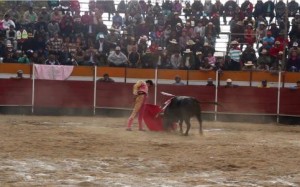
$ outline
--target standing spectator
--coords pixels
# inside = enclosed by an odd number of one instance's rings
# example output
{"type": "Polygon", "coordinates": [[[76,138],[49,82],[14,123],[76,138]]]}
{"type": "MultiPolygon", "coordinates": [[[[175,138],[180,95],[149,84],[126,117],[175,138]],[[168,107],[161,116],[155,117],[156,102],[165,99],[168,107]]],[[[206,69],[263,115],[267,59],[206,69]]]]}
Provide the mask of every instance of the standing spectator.
{"type": "Polygon", "coordinates": [[[268,17],[270,18],[269,22],[270,24],[273,20],[275,16],[274,13],[275,4],[274,4],[273,0],[269,0],[265,2],[263,8],[264,6],[263,12],[264,10],[264,17],[268,17]]]}
{"type": "Polygon", "coordinates": [[[180,0],[175,0],[172,6],[173,6],[172,9],[173,12],[177,12],[181,15],[182,10],[182,6],[181,2],[178,1],[180,0]]]}
{"type": "Polygon", "coordinates": [[[71,17],[70,12],[67,12],[62,18],[60,24],[60,29],[63,36],[70,36],[72,35],[74,22],[72,16],[71,17]]]}
{"type": "Polygon", "coordinates": [[[38,21],[38,17],[36,13],[33,11],[33,7],[29,7],[27,11],[24,12],[23,17],[23,23],[27,26],[32,26],[38,21]]]}
{"type": "Polygon", "coordinates": [[[290,2],[289,0],[287,7],[288,5],[288,16],[290,17],[294,17],[298,10],[299,6],[298,2],[294,1],[296,0],[291,0],[290,2]]]}
{"type": "Polygon", "coordinates": [[[78,0],[71,0],[70,3],[70,7],[69,5],[70,9],[70,10],[74,16],[74,13],[80,11],[80,4],[78,0]]]}
{"type": "Polygon", "coordinates": [[[54,36],[47,41],[47,48],[49,53],[52,54],[56,55],[60,55],[61,52],[63,48],[62,49],[63,44],[63,40],[61,39],[57,33],[55,34],[54,35],[54,36]]]}
{"type": "Polygon", "coordinates": [[[202,2],[199,0],[194,0],[194,2],[192,4],[192,15],[195,16],[196,19],[200,19],[200,18],[203,14],[204,7],[203,6],[202,2]]]}
{"type": "Polygon", "coordinates": [[[104,73],[102,78],[101,78],[96,81],[101,82],[105,82],[110,83],[115,82],[112,78],[111,79],[108,73],[104,73]]]}
{"type": "Polygon", "coordinates": [[[241,8],[241,10],[246,17],[252,17],[253,8],[253,4],[248,0],[246,0],[242,3],[241,8]]]}
{"type": "Polygon", "coordinates": [[[122,13],[126,13],[127,9],[127,6],[124,0],[121,0],[118,5],[117,8],[117,12],[122,13]]]}
{"type": "Polygon", "coordinates": [[[175,83],[174,81],[173,85],[185,85],[184,81],[183,83],[180,76],[178,75],[176,75],[174,79],[175,79],[175,83]]]}
{"type": "Polygon", "coordinates": [[[275,39],[279,36],[280,30],[277,26],[275,22],[273,22],[270,24],[271,28],[270,26],[269,31],[271,31],[272,35],[275,39]]]}
{"type": "Polygon", "coordinates": [[[60,22],[62,18],[61,12],[60,12],[58,7],[54,8],[54,11],[51,13],[50,18],[52,20],[58,23],[60,23],[60,22]]]}
{"type": "Polygon", "coordinates": [[[211,18],[212,12],[212,8],[213,4],[212,4],[211,0],[205,0],[204,6],[203,7],[203,11],[204,15],[205,15],[210,18],[211,18]]]}
{"type": "Polygon", "coordinates": [[[119,46],[118,45],[115,49],[115,51],[111,52],[109,56],[108,55],[108,60],[109,66],[114,67],[123,67],[127,66],[127,62],[128,60],[124,53],[121,52],[120,50],[121,50],[119,46]]]}
{"type": "Polygon", "coordinates": [[[286,9],[286,4],[282,1],[284,0],[279,0],[275,5],[276,20],[283,20],[284,18],[285,13],[286,9]]]}
{"type": "Polygon", "coordinates": [[[223,18],[225,26],[227,24],[227,20],[226,17],[233,17],[236,9],[238,7],[237,3],[233,0],[228,0],[224,5],[224,14],[223,18]]]}
{"type": "Polygon", "coordinates": [[[264,15],[264,2],[263,4],[262,0],[257,0],[256,5],[255,3],[253,14],[255,21],[256,21],[258,17],[264,15]]]}
{"type": "Polygon", "coordinates": [[[38,17],[37,28],[43,27],[47,32],[47,28],[49,21],[50,23],[50,14],[48,12],[46,7],[42,7],[41,10],[41,11],[38,17]]]}
{"type": "Polygon", "coordinates": [[[169,0],[167,0],[163,2],[161,8],[162,6],[162,11],[164,15],[168,17],[171,13],[173,8],[172,2],[169,0]]]}
{"type": "Polygon", "coordinates": [[[55,36],[55,35],[60,33],[60,28],[58,22],[54,21],[56,20],[51,20],[48,25],[47,28],[50,38],[51,37],[55,36]]]}
{"type": "Polygon", "coordinates": [[[254,32],[253,27],[251,23],[247,23],[249,24],[247,25],[244,33],[244,37],[245,43],[251,45],[252,47],[255,42],[256,40],[255,30],[254,32]]]}
{"type": "Polygon", "coordinates": [[[15,28],[18,29],[19,29],[19,26],[22,21],[22,17],[21,17],[19,9],[18,11],[18,6],[12,6],[11,9],[10,9],[3,15],[9,15],[11,20],[15,23],[15,28]]]}
{"type": "Polygon", "coordinates": [[[189,16],[190,17],[192,14],[192,8],[190,4],[191,3],[187,1],[185,4],[185,7],[183,8],[183,12],[185,16],[186,21],[187,20],[189,16]]]}
{"type": "MultiPolygon", "coordinates": [[[[221,0],[216,0],[215,4],[213,4],[212,9],[212,15],[217,14],[222,17],[224,14],[224,5],[219,1],[221,0]]],[[[225,20],[222,21],[225,23],[225,20]]]]}

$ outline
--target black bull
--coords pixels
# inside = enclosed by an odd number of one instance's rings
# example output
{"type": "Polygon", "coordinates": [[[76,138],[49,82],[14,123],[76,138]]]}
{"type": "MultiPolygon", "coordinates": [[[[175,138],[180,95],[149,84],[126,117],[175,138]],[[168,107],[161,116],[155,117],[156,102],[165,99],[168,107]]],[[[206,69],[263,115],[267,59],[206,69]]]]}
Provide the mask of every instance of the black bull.
{"type": "MultiPolygon", "coordinates": [[[[196,98],[187,96],[174,96],[176,97],[172,98],[170,102],[165,109],[163,115],[163,125],[164,129],[169,130],[167,129],[173,128],[173,124],[178,122],[179,120],[179,125],[181,134],[183,134],[182,124],[184,120],[187,126],[186,130],[184,134],[185,135],[187,136],[191,126],[190,119],[190,118],[195,116],[197,119],[199,123],[199,131],[201,135],[203,133],[202,128],[202,114],[201,110],[200,103],[196,98]]],[[[211,104],[215,104],[217,103],[211,102],[207,102],[211,104]]]]}

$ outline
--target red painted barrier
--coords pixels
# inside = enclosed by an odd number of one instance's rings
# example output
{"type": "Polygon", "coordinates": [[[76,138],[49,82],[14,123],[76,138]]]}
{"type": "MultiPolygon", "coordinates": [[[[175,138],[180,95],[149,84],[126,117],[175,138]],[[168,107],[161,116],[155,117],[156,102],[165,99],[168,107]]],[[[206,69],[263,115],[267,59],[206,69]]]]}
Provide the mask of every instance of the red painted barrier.
{"type": "MultiPolygon", "coordinates": [[[[87,108],[92,109],[94,104],[94,83],[91,81],[63,81],[41,80],[35,80],[34,107],[79,108],[87,108]]],[[[226,88],[222,86],[218,88],[218,101],[222,106],[218,106],[218,112],[232,113],[259,114],[271,114],[273,115],[277,113],[277,96],[278,92],[277,88],[238,87],[232,88],[226,88]]],[[[132,88],[133,84],[125,83],[102,83],[98,82],[96,89],[96,107],[126,108],[131,109],[133,102],[132,88]]],[[[28,79],[19,80],[13,79],[0,79],[0,106],[13,105],[17,106],[32,105],[32,80],[28,79]]],[[[160,94],[161,91],[168,92],[175,95],[186,95],[196,97],[199,101],[206,102],[215,102],[215,87],[199,86],[187,86],[165,85],[161,84],[157,86],[157,105],[162,105],[169,97],[160,94]]],[[[300,90],[295,90],[283,88],[280,93],[280,114],[289,115],[296,115],[300,116],[300,90]]],[[[155,87],[150,87],[148,103],[154,104],[154,95],[155,87]]],[[[214,105],[210,104],[202,104],[202,110],[214,112],[214,105]]]]}

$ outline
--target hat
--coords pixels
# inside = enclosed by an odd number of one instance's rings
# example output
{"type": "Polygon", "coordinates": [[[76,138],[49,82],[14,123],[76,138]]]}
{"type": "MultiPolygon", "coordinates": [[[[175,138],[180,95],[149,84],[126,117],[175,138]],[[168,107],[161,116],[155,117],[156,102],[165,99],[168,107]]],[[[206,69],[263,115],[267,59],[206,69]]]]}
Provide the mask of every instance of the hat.
{"type": "Polygon", "coordinates": [[[247,66],[253,66],[254,65],[252,61],[246,61],[248,62],[243,65],[247,66]]]}
{"type": "Polygon", "coordinates": [[[189,40],[185,43],[188,45],[194,45],[196,43],[192,40],[189,40]]]}
{"type": "Polygon", "coordinates": [[[239,44],[238,41],[234,40],[233,41],[232,40],[230,44],[233,45],[238,45],[239,44]]]}
{"type": "Polygon", "coordinates": [[[203,53],[201,51],[197,51],[196,54],[197,55],[199,55],[203,53]]]}
{"type": "Polygon", "coordinates": [[[12,45],[13,44],[9,43],[5,46],[8,47],[12,47],[12,45]]]}
{"type": "Polygon", "coordinates": [[[44,6],[42,7],[40,8],[42,9],[46,9],[46,7],[44,6]]]}
{"type": "Polygon", "coordinates": [[[120,47],[118,46],[114,49],[116,50],[120,50],[120,47]]]}
{"type": "Polygon", "coordinates": [[[296,42],[294,42],[293,45],[294,47],[298,47],[298,43],[296,42]]]}
{"type": "Polygon", "coordinates": [[[264,48],[261,52],[261,54],[266,54],[268,51],[265,49],[264,48]]]}
{"type": "Polygon", "coordinates": [[[275,44],[281,44],[281,42],[280,41],[276,41],[275,44]]]}
{"type": "Polygon", "coordinates": [[[208,78],[207,82],[213,82],[213,79],[212,78],[208,78]]]}
{"type": "Polygon", "coordinates": [[[210,45],[206,42],[205,41],[204,46],[208,46],[210,45]]]}
{"type": "Polygon", "coordinates": [[[227,79],[226,82],[232,82],[232,80],[231,79],[227,79]]]}
{"type": "Polygon", "coordinates": [[[253,24],[249,23],[247,25],[252,27],[252,25],[253,24]]]}
{"type": "Polygon", "coordinates": [[[104,35],[102,34],[100,34],[99,37],[100,39],[104,39],[104,35]]]}
{"type": "Polygon", "coordinates": [[[23,71],[22,70],[18,70],[17,73],[23,73],[23,71]]]}
{"type": "Polygon", "coordinates": [[[169,41],[170,43],[177,44],[177,43],[176,39],[173,39],[169,41]]]}
{"type": "Polygon", "coordinates": [[[182,26],[181,23],[177,23],[176,26],[180,26],[181,27],[182,26]]]}
{"type": "Polygon", "coordinates": [[[213,23],[211,22],[209,22],[208,25],[213,25],[213,23]]]}
{"type": "Polygon", "coordinates": [[[192,52],[189,48],[185,50],[184,53],[191,53],[192,52]]]}
{"type": "Polygon", "coordinates": [[[163,51],[162,47],[158,47],[157,50],[161,51],[162,49],[163,51]]]}
{"type": "Polygon", "coordinates": [[[258,24],[262,25],[265,25],[265,22],[261,22],[258,24]]]}

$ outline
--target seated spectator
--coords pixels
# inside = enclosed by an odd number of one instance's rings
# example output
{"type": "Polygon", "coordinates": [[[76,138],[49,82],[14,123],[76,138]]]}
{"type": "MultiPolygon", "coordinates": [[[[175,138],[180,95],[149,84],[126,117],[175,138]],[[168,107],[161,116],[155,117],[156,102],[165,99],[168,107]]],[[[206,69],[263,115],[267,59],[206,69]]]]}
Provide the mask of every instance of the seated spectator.
{"type": "Polygon", "coordinates": [[[201,65],[204,63],[203,56],[203,55],[201,51],[197,51],[196,53],[195,64],[195,69],[198,69],[196,70],[200,69],[201,65]]]}
{"type": "Polygon", "coordinates": [[[20,56],[18,59],[18,63],[29,64],[30,62],[30,60],[24,52],[24,55],[21,51],[20,56]]]}
{"type": "Polygon", "coordinates": [[[183,83],[180,76],[178,75],[176,75],[175,78],[175,83],[174,81],[173,85],[185,85],[184,81],[183,83]]]}
{"type": "Polygon", "coordinates": [[[16,50],[14,50],[12,45],[11,42],[7,42],[5,50],[3,56],[3,62],[8,63],[13,63],[17,62],[18,58],[16,54],[16,50]]]}
{"type": "Polygon", "coordinates": [[[210,65],[214,67],[216,62],[216,57],[214,56],[210,53],[209,52],[207,57],[210,65]]]}
{"type": "Polygon", "coordinates": [[[249,61],[251,61],[255,66],[256,64],[257,59],[256,55],[256,51],[253,49],[253,45],[247,44],[247,47],[245,49],[242,53],[241,57],[241,61],[243,64],[249,61]]]}
{"type": "Polygon", "coordinates": [[[172,69],[179,69],[183,67],[182,61],[182,57],[180,53],[181,52],[174,52],[171,56],[170,61],[171,66],[172,64],[172,69]]]}
{"type": "Polygon", "coordinates": [[[7,30],[11,27],[9,26],[13,26],[15,28],[16,27],[15,22],[11,19],[10,15],[6,14],[4,17],[3,21],[2,19],[2,26],[4,30],[7,30]]]}
{"type": "Polygon", "coordinates": [[[115,49],[115,51],[111,52],[109,56],[108,57],[108,62],[109,66],[114,67],[123,67],[127,66],[128,59],[127,58],[125,54],[120,51],[121,50],[119,46],[118,45],[115,49]]]}
{"type": "Polygon", "coordinates": [[[291,48],[289,49],[288,56],[291,56],[292,52],[295,51],[296,51],[297,56],[300,57],[300,48],[298,47],[298,43],[297,42],[293,42],[293,44],[291,48]]]}
{"type": "Polygon", "coordinates": [[[283,70],[284,64],[285,61],[286,63],[286,58],[283,57],[283,51],[279,51],[275,58],[276,59],[271,60],[273,61],[271,67],[270,66],[270,71],[274,72],[274,73],[280,70],[283,70]]]}
{"type": "Polygon", "coordinates": [[[141,55],[141,62],[142,68],[154,68],[155,64],[155,57],[153,53],[151,53],[150,49],[147,49],[145,53],[141,55]]]}
{"type": "Polygon", "coordinates": [[[203,71],[210,71],[214,69],[214,68],[210,63],[209,65],[209,61],[207,57],[205,57],[203,63],[201,64],[199,69],[203,71]]]}
{"type": "Polygon", "coordinates": [[[47,57],[49,58],[45,60],[44,64],[49,65],[60,65],[60,63],[56,60],[56,56],[52,54],[51,54],[47,57]]]}
{"type": "Polygon", "coordinates": [[[102,78],[101,78],[96,81],[103,82],[116,82],[111,78],[110,78],[108,73],[105,73],[102,78]]]}
{"type": "Polygon", "coordinates": [[[13,44],[13,47],[16,51],[17,49],[17,43],[18,45],[17,40],[17,31],[15,30],[13,25],[12,24],[8,30],[6,30],[6,44],[8,40],[9,41],[11,41],[9,42],[13,44]]]}
{"type": "Polygon", "coordinates": [[[229,70],[231,70],[236,71],[241,69],[240,64],[240,60],[241,50],[238,45],[240,44],[236,41],[232,41],[231,44],[229,51],[229,56],[231,59],[229,66],[229,70]]]}
{"type": "Polygon", "coordinates": [[[208,78],[206,86],[215,86],[214,82],[213,84],[213,79],[212,78],[208,78]]]}
{"type": "Polygon", "coordinates": [[[286,66],[286,71],[295,72],[299,72],[300,68],[300,60],[299,56],[298,56],[296,51],[294,51],[296,50],[292,51],[290,56],[288,58],[286,66]]]}
{"type": "Polygon", "coordinates": [[[133,50],[129,53],[128,58],[129,67],[135,68],[140,67],[141,67],[141,57],[139,53],[138,54],[136,46],[133,46],[132,49],[133,50]]]}
{"type": "Polygon", "coordinates": [[[243,70],[247,70],[245,71],[250,70],[255,70],[256,68],[252,61],[247,61],[247,63],[244,63],[244,65],[242,69],[243,70]]]}
{"type": "Polygon", "coordinates": [[[38,21],[38,17],[36,13],[33,11],[33,7],[29,7],[27,11],[24,12],[23,17],[23,23],[27,26],[32,26],[38,21]]]}
{"type": "Polygon", "coordinates": [[[269,55],[267,50],[265,49],[263,49],[261,53],[261,56],[258,57],[257,64],[257,70],[261,70],[265,71],[266,70],[267,72],[272,64],[270,63],[272,62],[271,59],[270,55],[269,55]]]}
{"type": "Polygon", "coordinates": [[[274,46],[271,47],[269,51],[270,56],[274,59],[275,58],[276,58],[279,52],[279,51],[283,51],[284,49],[280,42],[281,41],[276,41],[274,46]]]}
{"type": "Polygon", "coordinates": [[[272,36],[272,32],[270,31],[268,31],[267,34],[267,36],[263,37],[262,42],[267,42],[267,48],[269,49],[273,46],[275,42],[275,38],[272,36]]]}

